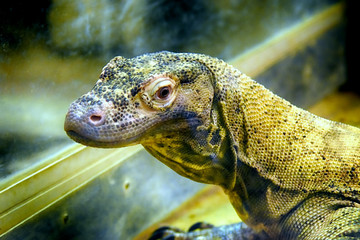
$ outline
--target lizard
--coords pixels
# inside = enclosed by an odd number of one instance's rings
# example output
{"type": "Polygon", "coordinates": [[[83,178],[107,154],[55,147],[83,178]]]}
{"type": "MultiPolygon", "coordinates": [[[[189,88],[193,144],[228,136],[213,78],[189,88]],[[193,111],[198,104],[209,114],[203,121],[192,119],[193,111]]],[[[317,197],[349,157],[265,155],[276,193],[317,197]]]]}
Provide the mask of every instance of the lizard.
{"type": "Polygon", "coordinates": [[[242,222],[235,225],[217,227],[190,232],[183,232],[168,228],[155,232],[151,239],[161,236],[168,239],[211,239],[360,239],[360,128],[322,118],[291,104],[223,60],[198,53],[177,53],[162,51],[129,58],[118,56],[112,59],[103,69],[93,89],[72,103],[65,118],[64,128],[68,136],[75,141],[88,146],[104,148],[113,148],[141,144],[149,153],[179,174],[195,181],[222,186],[242,222]]]}

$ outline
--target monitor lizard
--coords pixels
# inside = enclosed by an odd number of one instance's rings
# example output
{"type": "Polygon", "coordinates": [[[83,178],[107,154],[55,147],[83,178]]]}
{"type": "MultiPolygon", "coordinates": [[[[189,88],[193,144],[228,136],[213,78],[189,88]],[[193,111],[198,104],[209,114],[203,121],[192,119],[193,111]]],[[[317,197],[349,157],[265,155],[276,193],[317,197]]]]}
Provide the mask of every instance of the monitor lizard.
{"type": "Polygon", "coordinates": [[[71,104],[65,120],[65,130],[70,138],[85,145],[103,148],[123,147],[140,143],[147,151],[179,174],[195,181],[221,186],[244,224],[211,228],[186,233],[170,228],[160,229],[151,238],[163,237],[167,239],[360,239],[360,129],[355,127],[321,118],[286,101],[222,60],[201,54],[185,53],[160,52],[146,54],[129,59],[119,56],[112,59],[104,68],[94,88],[71,104]]]}

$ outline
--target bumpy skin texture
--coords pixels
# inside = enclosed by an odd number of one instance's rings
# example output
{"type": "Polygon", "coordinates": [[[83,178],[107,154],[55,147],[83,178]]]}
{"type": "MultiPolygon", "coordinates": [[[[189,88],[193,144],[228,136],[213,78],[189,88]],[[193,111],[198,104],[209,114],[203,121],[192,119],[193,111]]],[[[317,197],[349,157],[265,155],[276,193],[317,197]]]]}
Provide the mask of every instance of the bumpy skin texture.
{"type": "MultiPolygon", "coordinates": [[[[160,52],[140,56],[130,59],[119,57],[112,59],[104,68],[97,83],[91,91],[78,99],[71,105],[65,121],[65,129],[70,137],[83,144],[96,147],[121,147],[140,143],[153,155],[178,173],[193,180],[222,186],[239,216],[252,230],[255,236],[273,239],[360,239],[360,129],[321,118],[294,106],[271,92],[222,60],[199,54],[160,52]]],[[[241,233],[237,232],[234,236],[240,238],[241,233]]]]}

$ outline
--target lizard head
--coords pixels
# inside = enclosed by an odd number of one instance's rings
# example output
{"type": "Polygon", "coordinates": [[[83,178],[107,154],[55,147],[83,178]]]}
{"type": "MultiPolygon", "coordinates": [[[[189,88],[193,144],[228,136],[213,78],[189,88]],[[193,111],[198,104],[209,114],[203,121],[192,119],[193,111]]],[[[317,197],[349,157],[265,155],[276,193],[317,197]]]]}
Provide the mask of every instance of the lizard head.
{"type": "MultiPolygon", "coordinates": [[[[70,138],[85,145],[96,147],[122,147],[140,143],[157,158],[179,173],[195,180],[205,182],[209,181],[189,174],[200,174],[206,168],[210,168],[214,165],[210,162],[218,161],[216,152],[224,135],[212,122],[212,109],[214,94],[213,75],[209,68],[199,61],[199,54],[178,54],[167,52],[159,52],[140,56],[130,59],[115,57],[104,67],[99,79],[93,89],[71,104],[65,120],[65,130],[70,138]]],[[[208,171],[210,176],[212,171],[208,171]]]]}
{"type": "Polygon", "coordinates": [[[149,143],[157,140],[166,137],[168,132],[178,133],[185,128],[199,124],[208,117],[212,102],[213,91],[210,79],[211,72],[198,62],[180,58],[182,56],[166,52],[147,54],[129,60],[122,57],[115,57],[104,67],[99,79],[91,91],[85,94],[71,104],[65,120],[65,130],[72,139],[82,144],[97,147],[121,147],[141,143],[149,143]]]}

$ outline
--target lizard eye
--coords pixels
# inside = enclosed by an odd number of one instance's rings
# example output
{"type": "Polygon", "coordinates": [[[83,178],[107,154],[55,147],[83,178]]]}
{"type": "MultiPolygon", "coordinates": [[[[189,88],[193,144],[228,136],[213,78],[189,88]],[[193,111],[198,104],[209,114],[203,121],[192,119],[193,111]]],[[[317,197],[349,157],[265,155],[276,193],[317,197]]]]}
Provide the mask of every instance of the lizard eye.
{"type": "Polygon", "coordinates": [[[161,87],[161,88],[157,90],[156,95],[157,98],[160,99],[165,99],[171,94],[171,90],[173,90],[168,86],[164,86],[166,87],[161,87]]]}
{"type": "Polygon", "coordinates": [[[147,94],[151,100],[151,107],[156,108],[160,108],[168,106],[173,102],[175,98],[176,86],[176,81],[169,77],[158,77],[160,78],[156,78],[147,86],[146,86],[145,90],[147,94]]]}

